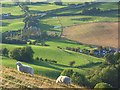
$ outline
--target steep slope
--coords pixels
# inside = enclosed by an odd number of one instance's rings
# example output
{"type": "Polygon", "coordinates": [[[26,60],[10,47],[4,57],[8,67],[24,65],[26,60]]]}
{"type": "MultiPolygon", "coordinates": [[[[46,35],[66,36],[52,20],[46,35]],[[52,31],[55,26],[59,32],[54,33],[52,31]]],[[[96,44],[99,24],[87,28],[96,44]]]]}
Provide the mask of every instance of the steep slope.
{"type": "Polygon", "coordinates": [[[28,74],[20,72],[14,69],[8,68],[7,68],[3,66],[2,69],[2,75],[0,77],[0,82],[2,79],[2,85],[1,83],[0,87],[5,88],[80,88],[80,87],[73,85],[68,86],[61,84],[57,84],[56,85],[55,80],[44,77],[45,76],[36,75],[33,77],[32,77],[28,74]]]}

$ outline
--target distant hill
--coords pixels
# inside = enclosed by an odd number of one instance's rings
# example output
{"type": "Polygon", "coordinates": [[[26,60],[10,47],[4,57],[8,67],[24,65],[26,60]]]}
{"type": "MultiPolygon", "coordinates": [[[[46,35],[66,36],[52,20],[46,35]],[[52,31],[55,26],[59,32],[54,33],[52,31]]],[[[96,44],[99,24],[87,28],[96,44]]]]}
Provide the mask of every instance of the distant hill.
{"type": "Polygon", "coordinates": [[[97,45],[106,46],[114,47],[118,48],[118,23],[116,22],[101,22],[99,23],[91,23],[80,25],[72,26],[64,29],[63,36],[66,38],[80,42],[87,44],[97,45]]]}

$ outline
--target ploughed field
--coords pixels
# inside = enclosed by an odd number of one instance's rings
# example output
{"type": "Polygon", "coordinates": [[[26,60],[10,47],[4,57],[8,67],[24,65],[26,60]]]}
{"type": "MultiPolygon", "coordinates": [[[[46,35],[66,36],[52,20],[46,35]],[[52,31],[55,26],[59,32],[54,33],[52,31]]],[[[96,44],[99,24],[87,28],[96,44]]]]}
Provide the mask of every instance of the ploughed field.
{"type": "Polygon", "coordinates": [[[63,37],[67,38],[71,40],[77,41],[82,43],[95,45],[108,46],[117,48],[118,46],[118,33],[119,35],[118,28],[118,22],[102,22],[98,23],[90,23],[84,24],[73,26],[68,27],[64,28],[63,35],[63,37]]]}

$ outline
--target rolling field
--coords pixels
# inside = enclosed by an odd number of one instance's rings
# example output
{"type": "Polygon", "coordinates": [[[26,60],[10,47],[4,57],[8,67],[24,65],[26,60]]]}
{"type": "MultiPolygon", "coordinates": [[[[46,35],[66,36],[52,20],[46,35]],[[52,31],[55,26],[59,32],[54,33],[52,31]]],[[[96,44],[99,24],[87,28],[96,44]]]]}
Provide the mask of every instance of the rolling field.
{"type": "MultiPolygon", "coordinates": [[[[88,50],[92,50],[96,48],[89,45],[90,44],[92,45],[109,46],[117,48],[118,46],[118,26],[119,22],[117,8],[118,10],[118,6],[117,3],[110,3],[112,2],[104,3],[106,2],[98,3],[91,3],[87,5],[86,6],[84,2],[79,3],[75,2],[67,3],[67,2],[63,4],[65,5],[55,5],[54,3],[48,4],[34,3],[27,5],[29,9],[28,13],[29,12],[33,15],[38,15],[37,18],[39,18],[39,28],[41,31],[45,31],[49,34],[54,35],[52,34],[56,34],[58,35],[62,33],[62,37],[58,39],[55,37],[48,39],[45,42],[46,46],[23,44],[9,44],[1,43],[0,45],[0,49],[5,48],[6,48],[10,51],[16,48],[28,46],[30,46],[34,52],[33,59],[33,61],[29,62],[21,62],[24,64],[33,67],[35,72],[35,77],[33,78],[29,75],[24,73],[18,72],[16,69],[16,64],[17,60],[15,60],[9,57],[1,56],[0,57],[1,58],[0,62],[2,62],[3,70],[2,77],[0,76],[3,80],[2,84],[3,86],[2,87],[22,88],[26,87],[35,88],[49,88],[53,87],[54,88],[58,87],[63,88],[78,88],[80,87],[74,85],[70,86],[66,86],[61,84],[57,84],[55,83],[55,79],[59,76],[64,69],[73,69],[73,71],[77,72],[84,75],[87,78],[92,77],[93,73],[96,70],[102,65],[104,64],[105,60],[106,59],[102,57],[98,58],[89,54],[85,54],[77,52],[70,50],[66,50],[66,47],[75,48],[80,48],[80,50],[86,49],[88,50]],[[102,10],[98,13],[92,11],[93,14],[82,14],[83,10],[88,9],[88,11],[92,8],[96,8],[102,10]],[[73,66],[69,66],[71,61],[75,61],[75,64],[73,66]],[[47,14],[43,17],[40,16],[40,13],[44,13],[47,14]],[[49,62],[49,60],[52,61],[57,61],[57,63],[49,62]],[[41,60],[37,60],[38,57],[43,59],[43,61],[41,60]],[[84,6],[84,7],[79,6],[77,7],[78,4],[84,6]],[[63,33],[61,31],[63,28],[63,33]],[[77,5],[72,5],[72,4],[76,4],[77,5]]],[[[16,6],[15,3],[2,3],[6,6],[0,8],[0,14],[4,14],[11,13],[11,14],[12,15],[7,18],[4,17],[0,22],[2,22],[2,26],[0,26],[1,31],[0,32],[14,31],[19,30],[24,28],[24,13],[19,6],[16,6]]],[[[8,36],[9,37],[5,36],[8,40],[10,38],[11,40],[15,38],[19,39],[19,35],[8,36]]],[[[28,36],[27,40],[33,40],[33,38],[28,36]]],[[[39,38],[37,37],[36,41],[41,40],[41,35],[39,38]]],[[[40,45],[40,41],[36,43],[40,45]]],[[[32,35],[32,30],[30,34],[32,35]]],[[[24,39],[24,34],[23,36],[23,41],[24,39]]],[[[30,22],[29,20],[27,23],[30,22]]]]}
{"type": "MultiPolygon", "coordinates": [[[[95,62],[101,62],[101,60],[97,58],[87,55],[83,54],[70,51],[64,50],[64,49],[62,50],[57,48],[58,45],[63,48],[66,46],[75,47],[80,47],[81,49],[84,48],[88,49],[90,48],[82,45],[69,44],[52,42],[48,42],[47,44],[51,45],[47,47],[33,45],[29,45],[33,48],[34,53],[35,51],[34,55],[34,59],[36,57],[40,57],[44,59],[48,58],[47,59],[55,60],[59,63],[57,64],[68,65],[69,63],[69,61],[76,61],[76,65],[75,63],[76,66],[88,64],[89,63],[88,60],[95,62]]],[[[22,47],[22,45],[16,45],[8,44],[2,44],[2,48],[6,47],[6,48],[10,49],[10,50],[15,48],[16,47],[22,47]]],[[[23,46],[27,46],[25,45],[23,45],[23,46]]]]}
{"type": "Polygon", "coordinates": [[[66,38],[80,42],[88,44],[97,45],[105,46],[109,46],[117,48],[118,46],[118,23],[116,22],[111,23],[107,22],[109,23],[105,22],[107,23],[103,22],[104,23],[100,22],[102,23],[91,23],[80,25],[69,27],[64,29],[63,36],[66,38]]]}
{"type": "MultiPolygon", "coordinates": [[[[104,59],[102,59],[98,58],[83,54],[70,51],[65,50],[61,50],[57,48],[58,45],[63,48],[67,46],[75,47],[86,48],[90,48],[88,47],[83,45],[73,44],[64,43],[59,41],[60,42],[53,42],[51,41],[46,43],[50,45],[51,46],[46,47],[40,46],[30,45],[35,53],[34,54],[34,58],[36,57],[40,57],[44,59],[46,58],[48,59],[57,61],[57,64],[45,62],[46,61],[36,61],[36,60],[30,64],[31,63],[27,63],[23,62],[23,63],[33,67],[35,70],[35,74],[46,76],[51,78],[55,78],[54,79],[65,69],[71,69],[69,68],[73,69],[73,70],[83,74],[87,75],[88,71],[91,69],[93,69],[97,67],[97,65],[104,61],[104,59]],[[73,66],[83,66],[83,68],[80,68],[70,67],[69,64],[70,61],[74,61],[77,63],[73,66]]],[[[11,59],[3,57],[2,60],[3,67],[4,66],[14,68],[16,68],[16,60],[11,59]]],[[[27,45],[20,45],[6,44],[2,44],[2,48],[6,47],[7,48],[10,50],[15,48],[18,47],[22,47],[27,45]]]]}
{"type": "MultiPolygon", "coordinates": [[[[44,16],[47,18],[41,18],[40,21],[41,24],[40,25],[42,30],[51,31],[59,33],[61,29],[62,28],[53,28],[56,26],[61,26],[60,23],[61,21],[61,24],[62,22],[63,27],[71,26],[80,24],[96,22],[111,22],[118,21],[117,14],[119,13],[115,12],[109,12],[94,16],[84,15],[70,15],[74,13],[76,13],[77,14],[83,10],[85,9],[83,8],[75,8],[69,9],[67,5],[63,6],[59,6],[54,4],[34,4],[32,5],[28,5],[29,8],[32,13],[46,12],[49,13],[47,12],[55,13],[59,15],[59,14],[63,14],[68,13],[68,15],[64,16],[58,16],[59,20],[60,18],[60,22],[58,20],[58,19],[54,17],[57,17],[53,15],[51,16],[47,16],[49,15],[44,16]],[[63,9],[66,8],[65,10],[63,9]]],[[[8,31],[12,31],[17,30],[22,28],[24,24],[23,19],[24,18],[18,17],[20,18],[10,19],[4,19],[1,21],[3,24],[2,28],[1,26],[2,32],[8,31]],[[6,24],[4,25],[4,23],[8,23],[6,24]]],[[[2,10],[1,14],[10,13],[15,16],[23,15],[23,11],[17,6],[13,6],[11,7],[4,7],[0,8],[0,10],[2,10]]],[[[109,9],[116,10],[118,7],[119,6],[115,3],[100,3],[102,4],[97,4],[93,6],[92,6],[87,7],[86,5],[86,8],[90,8],[94,7],[99,8],[102,10],[111,10],[109,9]]]]}

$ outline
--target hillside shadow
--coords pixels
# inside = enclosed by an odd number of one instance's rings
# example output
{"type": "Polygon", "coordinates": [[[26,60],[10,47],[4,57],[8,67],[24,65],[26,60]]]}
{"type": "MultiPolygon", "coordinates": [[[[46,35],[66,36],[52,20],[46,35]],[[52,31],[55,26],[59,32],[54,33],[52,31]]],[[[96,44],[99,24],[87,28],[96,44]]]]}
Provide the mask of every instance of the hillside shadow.
{"type": "Polygon", "coordinates": [[[64,43],[69,45],[70,44],[82,45],[83,44],[76,41],[70,40],[66,38],[52,38],[54,39],[50,39],[47,41],[52,41],[58,43],[56,42],[60,43],[64,43]]]}
{"type": "Polygon", "coordinates": [[[91,62],[89,63],[84,65],[78,66],[75,67],[77,68],[89,68],[100,65],[101,64],[103,63],[101,62],[91,62]]]}
{"type": "Polygon", "coordinates": [[[7,19],[17,19],[25,17],[22,15],[16,15],[18,16],[14,15],[11,15],[6,17],[1,15],[2,19],[2,20],[7,19]]]}
{"type": "MultiPolygon", "coordinates": [[[[62,71],[63,69],[56,67],[52,66],[52,63],[50,63],[43,61],[35,61],[31,62],[28,63],[36,65],[38,66],[41,66],[54,69],[62,71]]],[[[55,65],[54,63],[53,65],[55,65]]]]}
{"type": "Polygon", "coordinates": [[[58,66],[62,67],[66,67],[69,68],[67,67],[73,68],[71,67],[70,66],[61,64],[54,63],[52,64],[58,66]]]}
{"type": "Polygon", "coordinates": [[[10,23],[0,21],[1,24],[2,22],[2,26],[8,26],[10,23]]]}
{"type": "Polygon", "coordinates": [[[78,18],[76,19],[72,19],[70,20],[82,21],[88,21],[93,19],[91,18],[78,18]]]}
{"type": "Polygon", "coordinates": [[[120,9],[113,9],[109,10],[101,11],[100,13],[90,14],[92,13],[86,14],[82,14],[80,15],[90,16],[94,16],[107,17],[118,17],[118,10],[120,9]]]}

